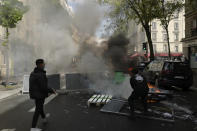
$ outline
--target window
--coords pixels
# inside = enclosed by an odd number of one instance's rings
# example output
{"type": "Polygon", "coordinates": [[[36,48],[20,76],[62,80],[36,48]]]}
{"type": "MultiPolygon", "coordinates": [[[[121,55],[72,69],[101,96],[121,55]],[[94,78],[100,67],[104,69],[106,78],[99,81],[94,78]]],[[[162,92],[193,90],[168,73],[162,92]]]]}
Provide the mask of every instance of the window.
{"type": "Polygon", "coordinates": [[[163,34],[163,41],[167,41],[167,34],[163,34]]]}
{"type": "Polygon", "coordinates": [[[167,52],[167,47],[166,43],[163,47],[163,51],[166,52],[167,52]]]}
{"type": "Polygon", "coordinates": [[[174,18],[177,19],[179,18],[179,13],[177,11],[174,15],[174,18]]]}
{"type": "Polygon", "coordinates": [[[6,58],[4,54],[3,57],[3,64],[6,64],[6,58]]]}
{"type": "Polygon", "coordinates": [[[192,24],[191,35],[193,36],[197,36],[197,18],[196,18],[192,20],[192,24]]]}
{"type": "Polygon", "coordinates": [[[190,62],[191,68],[197,68],[197,46],[194,46],[189,48],[190,50],[190,62]]]}
{"type": "Polygon", "coordinates": [[[195,29],[197,28],[197,19],[194,19],[192,22],[192,28],[195,29]]]}
{"type": "Polygon", "coordinates": [[[157,23],[156,22],[152,22],[152,29],[155,30],[157,29],[157,23]]]}
{"type": "Polygon", "coordinates": [[[157,33],[152,33],[152,39],[153,41],[157,41],[157,33]]]}
{"type": "Polygon", "coordinates": [[[174,41],[179,41],[179,33],[175,33],[174,36],[174,41]]]}
{"type": "Polygon", "coordinates": [[[174,25],[174,30],[178,30],[179,29],[179,25],[178,22],[175,22],[174,25]]]}
{"type": "Polygon", "coordinates": [[[165,63],[164,67],[164,71],[169,71],[170,69],[170,63],[165,63]]]}
{"type": "Polygon", "coordinates": [[[175,45],[175,52],[178,52],[179,51],[178,46],[179,45],[175,45]]]}
{"type": "Polygon", "coordinates": [[[153,49],[155,53],[157,52],[157,48],[156,44],[153,44],[153,49]]]}

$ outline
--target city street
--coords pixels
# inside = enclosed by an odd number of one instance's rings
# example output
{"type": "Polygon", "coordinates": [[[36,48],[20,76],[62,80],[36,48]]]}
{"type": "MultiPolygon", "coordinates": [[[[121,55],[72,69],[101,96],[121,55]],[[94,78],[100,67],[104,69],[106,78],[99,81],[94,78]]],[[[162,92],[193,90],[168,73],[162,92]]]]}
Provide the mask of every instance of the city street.
{"type": "Polygon", "coordinates": [[[197,0],[79,0],[0,0],[0,131],[44,131],[197,131],[197,0]],[[45,113],[43,113],[43,103],[45,113]]]}
{"type": "MultiPolygon", "coordinates": [[[[46,126],[43,125],[40,118],[38,126],[46,131],[102,131],[132,131],[130,130],[139,131],[145,131],[149,130],[154,131],[195,131],[197,128],[197,123],[190,120],[183,120],[175,119],[175,123],[168,123],[160,121],[142,119],[138,118],[134,121],[129,120],[127,117],[110,114],[104,114],[99,111],[100,107],[91,106],[87,109],[87,100],[91,97],[91,93],[88,93],[85,91],[81,92],[73,92],[66,95],[51,96],[48,98],[52,101],[47,101],[47,104],[45,106],[45,112],[50,113],[49,122],[46,126]]],[[[28,95],[15,95],[4,100],[0,102],[1,107],[0,110],[0,131],[26,131],[30,130],[32,117],[33,113],[32,110],[34,106],[33,100],[29,100],[28,95]]],[[[174,93],[174,102],[193,111],[197,111],[197,94],[196,96],[197,91],[196,89],[192,89],[186,92],[180,91],[182,90],[173,89],[174,93]]]]}

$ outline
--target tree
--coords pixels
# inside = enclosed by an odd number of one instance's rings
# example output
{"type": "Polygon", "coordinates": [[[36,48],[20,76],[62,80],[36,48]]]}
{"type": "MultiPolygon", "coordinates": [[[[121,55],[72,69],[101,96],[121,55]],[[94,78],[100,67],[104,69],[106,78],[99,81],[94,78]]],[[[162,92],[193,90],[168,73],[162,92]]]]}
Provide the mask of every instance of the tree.
{"type": "Polygon", "coordinates": [[[15,28],[17,24],[21,19],[22,21],[22,18],[25,12],[27,12],[28,8],[27,7],[22,4],[24,3],[17,1],[19,0],[1,0],[0,3],[0,25],[5,28],[6,32],[6,38],[4,43],[3,41],[3,44],[6,48],[7,46],[7,51],[6,58],[7,56],[6,64],[7,68],[6,73],[6,78],[7,78],[6,82],[8,82],[9,74],[9,28],[15,28]]]}
{"type": "Polygon", "coordinates": [[[101,1],[110,5],[111,5],[112,9],[112,12],[110,13],[110,17],[112,17],[113,21],[117,22],[116,26],[122,29],[123,26],[125,29],[129,29],[123,25],[129,21],[130,20],[134,20],[138,23],[136,24],[141,24],[145,31],[149,46],[150,52],[150,60],[154,60],[154,54],[152,41],[151,36],[151,24],[150,24],[153,19],[157,18],[158,13],[157,13],[156,9],[158,5],[157,0],[99,0],[101,1]]]}
{"type": "Polygon", "coordinates": [[[168,51],[169,58],[171,59],[170,43],[169,38],[170,40],[169,35],[169,31],[168,29],[170,21],[174,19],[176,14],[174,13],[179,13],[182,9],[184,6],[184,4],[183,0],[172,0],[174,1],[168,0],[158,0],[158,6],[157,10],[158,14],[158,19],[160,20],[161,24],[161,25],[165,30],[167,34],[168,51]]]}

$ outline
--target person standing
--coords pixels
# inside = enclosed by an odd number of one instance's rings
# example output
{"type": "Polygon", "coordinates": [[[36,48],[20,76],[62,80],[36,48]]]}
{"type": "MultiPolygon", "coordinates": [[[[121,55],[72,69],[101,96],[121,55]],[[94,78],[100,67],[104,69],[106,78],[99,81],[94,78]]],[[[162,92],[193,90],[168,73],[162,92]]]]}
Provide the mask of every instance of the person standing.
{"type": "Polygon", "coordinates": [[[48,95],[49,93],[54,94],[56,94],[55,90],[51,88],[48,88],[46,73],[45,68],[45,63],[43,59],[39,59],[37,60],[36,61],[36,66],[34,70],[30,75],[29,82],[29,92],[30,98],[34,100],[35,102],[35,111],[33,116],[32,125],[31,131],[41,131],[41,129],[37,128],[36,127],[39,116],[41,115],[41,116],[45,123],[47,122],[46,120],[46,116],[43,109],[45,98],[49,96],[48,95]]]}
{"type": "Polygon", "coordinates": [[[144,112],[147,112],[147,98],[149,89],[148,86],[147,82],[144,76],[143,76],[139,73],[138,69],[134,68],[131,72],[130,74],[131,76],[130,80],[130,84],[133,89],[133,91],[129,98],[128,97],[128,101],[130,108],[131,114],[130,118],[134,118],[134,101],[138,99],[140,99],[142,103],[144,108],[144,112]]]}

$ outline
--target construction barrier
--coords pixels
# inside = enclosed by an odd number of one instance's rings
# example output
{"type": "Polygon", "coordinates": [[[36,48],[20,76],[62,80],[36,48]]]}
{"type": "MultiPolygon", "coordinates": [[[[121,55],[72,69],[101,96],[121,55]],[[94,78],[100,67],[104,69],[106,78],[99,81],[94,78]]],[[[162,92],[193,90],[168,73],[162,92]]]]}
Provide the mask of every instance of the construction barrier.
{"type": "Polygon", "coordinates": [[[69,90],[73,90],[84,89],[88,89],[89,87],[89,80],[87,76],[82,74],[77,73],[73,73],[71,74],[67,74],[65,75],[66,85],[66,89],[69,90]]]}
{"type": "MultiPolygon", "coordinates": [[[[60,89],[60,75],[58,74],[54,74],[50,75],[47,75],[48,81],[48,86],[49,88],[53,88],[57,90],[60,89]]],[[[29,93],[29,79],[30,75],[24,75],[23,82],[22,91],[23,95],[25,93],[29,93]]]]}

